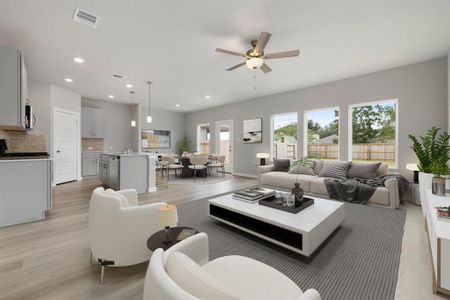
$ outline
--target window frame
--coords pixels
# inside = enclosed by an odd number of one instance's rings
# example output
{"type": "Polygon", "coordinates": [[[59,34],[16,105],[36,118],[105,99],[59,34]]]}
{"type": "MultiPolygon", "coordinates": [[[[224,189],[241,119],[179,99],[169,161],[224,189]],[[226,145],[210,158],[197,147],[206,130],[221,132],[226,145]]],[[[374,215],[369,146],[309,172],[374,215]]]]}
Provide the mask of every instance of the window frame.
{"type": "Polygon", "coordinates": [[[399,103],[398,98],[391,98],[393,99],[380,100],[358,103],[349,105],[348,110],[348,161],[352,161],[353,151],[353,136],[352,109],[356,107],[377,105],[381,104],[385,104],[394,102],[396,109],[395,132],[395,155],[394,153],[395,161],[394,166],[388,166],[389,170],[398,170],[398,156],[399,134],[399,103]]]}
{"type": "Polygon", "coordinates": [[[332,106],[330,107],[326,107],[314,109],[306,110],[304,111],[303,130],[303,156],[307,156],[308,154],[308,122],[307,113],[311,112],[315,112],[325,110],[338,110],[339,114],[338,122],[339,126],[338,131],[338,156],[337,161],[339,161],[341,152],[340,150],[341,146],[341,113],[340,106],[332,106]]]}
{"type": "Polygon", "coordinates": [[[297,118],[297,143],[295,153],[295,159],[298,159],[298,152],[299,154],[298,147],[298,142],[299,132],[298,128],[299,120],[299,113],[297,112],[289,112],[285,113],[271,114],[270,131],[270,155],[273,161],[274,157],[275,159],[274,152],[274,118],[280,116],[294,115],[295,114],[297,118]]]}

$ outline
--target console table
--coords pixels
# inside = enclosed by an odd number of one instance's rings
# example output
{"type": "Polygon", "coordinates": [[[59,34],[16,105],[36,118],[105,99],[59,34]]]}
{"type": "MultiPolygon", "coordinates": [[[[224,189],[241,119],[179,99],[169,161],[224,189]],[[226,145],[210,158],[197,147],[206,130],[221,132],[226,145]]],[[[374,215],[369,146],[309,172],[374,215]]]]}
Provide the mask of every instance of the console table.
{"type": "Polygon", "coordinates": [[[439,292],[450,296],[450,220],[438,218],[435,207],[438,206],[450,206],[450,197],[446,196],[437,196],[432,194],[431,190],[426,190],[424,199],[422,199],[422,209],[426,220],[425,224],[428,235],[428,239],[431,252],[433,267],[433,289],[435,293],[439,292]]]}

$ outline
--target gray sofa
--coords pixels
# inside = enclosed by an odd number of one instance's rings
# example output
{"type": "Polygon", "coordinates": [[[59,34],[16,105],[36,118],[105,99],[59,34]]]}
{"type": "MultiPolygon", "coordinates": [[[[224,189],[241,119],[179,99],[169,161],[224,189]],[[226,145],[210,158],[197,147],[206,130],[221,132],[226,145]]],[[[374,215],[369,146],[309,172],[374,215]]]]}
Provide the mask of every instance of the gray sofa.
{"type": "MultiPolygon", "coordinates": [[[[328,192],[323,181],[328,177],[318,177],[323,165],[323,161],[317,160],[314,165],[314,171],[315,175],[297,174],[290,174],[286,172],[280,172],[272,171],[274,165],[259,166],[259,170],[258,175],[260,184],[264,186],[289,190],[293,187],[295,182],[299,182],[301,187],[305,193],[310,195],[328,198],[328,192]]],[[[378,187],[370,199],[368,203],[369,204],[386,207],[394,209],[398,207],[400,203],[398,184],[397,179],[387,179],[384,187],[378,187]]],[[[388,172],[388,166],[385,164],[381,164],[377,173],[378,176],[386,175],[388,172]]]]}

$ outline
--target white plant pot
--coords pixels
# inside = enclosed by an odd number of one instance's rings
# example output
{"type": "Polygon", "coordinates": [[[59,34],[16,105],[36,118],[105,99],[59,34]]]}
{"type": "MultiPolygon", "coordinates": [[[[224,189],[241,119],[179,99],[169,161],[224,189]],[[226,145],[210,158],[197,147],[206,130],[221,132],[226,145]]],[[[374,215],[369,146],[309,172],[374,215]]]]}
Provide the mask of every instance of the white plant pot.
{"type": "Polygon", "coordinates": [[[426,190],[431,190],[432,188],[432,182],[433,174],[429,173],[425,173],[419,172],[419,187],[422,209],[425,216],[425,211],[424,207],[423,207],[426,202],[425,200],[426,194],[426,190]]]}

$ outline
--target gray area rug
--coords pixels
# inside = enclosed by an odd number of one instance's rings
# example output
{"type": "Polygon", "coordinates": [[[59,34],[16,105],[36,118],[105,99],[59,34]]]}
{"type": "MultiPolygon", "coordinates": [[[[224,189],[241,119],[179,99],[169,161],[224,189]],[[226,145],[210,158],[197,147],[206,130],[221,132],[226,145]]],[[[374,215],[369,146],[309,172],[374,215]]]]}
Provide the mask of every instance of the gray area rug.
{"type": "Polygon", "coordinates": [[[317,289],[324,300],[330,299],[384,299],[394,299],[396,287],[405,218],[406,212],[400,209],[394,210],[370,206],[346,203],[346,219],[342,224],[321,246],[311,257],[307,258],[211,219],[207,215],[207,200],[203,199],[177,205],[181,226],[190,226],[208,234],[210,245],[210,259],[230,255],[243,255],[263,262],[273,267],[283,273],[299,285],[302,290],[313,288],[317,289]]]}

